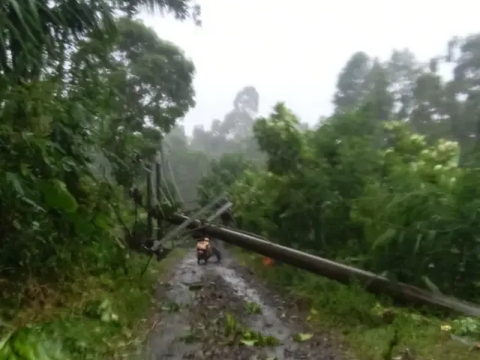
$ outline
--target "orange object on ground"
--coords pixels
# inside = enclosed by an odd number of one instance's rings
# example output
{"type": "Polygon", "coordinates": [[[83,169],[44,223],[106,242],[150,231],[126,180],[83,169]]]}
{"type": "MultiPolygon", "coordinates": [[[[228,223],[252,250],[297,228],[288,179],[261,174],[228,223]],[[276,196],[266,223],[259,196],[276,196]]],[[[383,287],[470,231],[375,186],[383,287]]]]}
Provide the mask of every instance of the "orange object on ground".
{"type": "Polygon", "coordinates": [[[274,264],[274,260],[268,257],[264,257],[263,260],[263,265],[268,266],[272,266],[274,264]]]}

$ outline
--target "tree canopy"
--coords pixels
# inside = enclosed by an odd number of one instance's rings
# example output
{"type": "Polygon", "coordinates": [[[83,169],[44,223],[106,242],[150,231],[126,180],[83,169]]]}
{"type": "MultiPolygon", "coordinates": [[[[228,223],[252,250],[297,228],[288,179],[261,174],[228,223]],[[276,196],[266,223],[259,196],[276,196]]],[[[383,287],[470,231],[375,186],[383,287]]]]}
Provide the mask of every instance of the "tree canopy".
{"type": "Polygon", "coordinates": [[[311,129],[300,126],[300,119],[283,103],[277,104],[269,116],[256,118],[252,123],[252,135],[266,159],[264,166],[255,166],[243,156],[232,163],[233,155],[226,155],[212,163],[213,172],[200,181],[201,193],[214,194],[227,190],[235,206],[236,223],[241,229],[258,233],[280,243],[381,274],[396,280],[436,290],[470,300],[479,300],[477,286],[480,272],[477,256],[479,249],[476,239],[480,234],[476,209],[480,204],[476,183],[480,179],[478,149],[479,109],[476,74],[480,69],[475,60],[480,50],[478,34],[449,42],[445,53],[423,64],[408,50],[394,51],[386,62],[362,52],[353,53],[338,77],[337,88],[333,98],[334,114],[322,120],[318,128],[311,129]],[[451,78],[443,78],[439,69],[448,65],[453,69],[451,78]]]}
{"type": "MultiPolygon", "coordinates": [[[[162,152],[163,190],[173,202],[159,201],[158,208],[173,211],[172,203],[203,204],[225,191],[234,204],[235,222],[241,229],[263,235],[279,243],[382,274],[390,278],[475,301],[479,301],[480,267],[479,263],[480,153],[480,34],[449,40],[444,53],[422,63],[409,49],[395,50],[386,61],[360,51],[350,57],[339,75],[333,99],[334,114],[324,117],[318,127],[308,127],[285,103],[278,103],[266,117],[259,114],[261,96],[253,84],[245,84],[232,100],[232,109],[221,119],[214,119],[210,127],[196,126],[189,137],[180,122],[195,104],[193,82],[195,66],[179,47],[163,39],[136,18],[142,8],[173,14],[179,20],[190,18],[199,23],[200,8],[192,0],[126,1],[49,1],[21,2],[8,0],[0,5],[0,124],[0,326],[9,342],[13,333],[2,324],[17,320],[19,309],[61,284],[72,287],[76,278],[93,279],[111,291],[113,279],[128,275],[131,248],[151,240],[136,231],[140,215],[128,196],[130,188],[143,188],[148,167],[162,152]]],[[[83,341],[69,338],[75,355],[91,359],[83,341]]],[[[1,340],[0,356],[13,356],[13,347],[1,340]]],[[[129,277],[127,291],[144,290],[129,277]]],[[[19,320],[11,328],[25,329],[27,321],[19,320]]],[[[96,311],[85,310],[87,314],[105,319],[96,311]]],[[[40,349],[30,350],[39,360],[40,349]]],[[[110,308],[103,301],[96,309],[110,308]]]]}

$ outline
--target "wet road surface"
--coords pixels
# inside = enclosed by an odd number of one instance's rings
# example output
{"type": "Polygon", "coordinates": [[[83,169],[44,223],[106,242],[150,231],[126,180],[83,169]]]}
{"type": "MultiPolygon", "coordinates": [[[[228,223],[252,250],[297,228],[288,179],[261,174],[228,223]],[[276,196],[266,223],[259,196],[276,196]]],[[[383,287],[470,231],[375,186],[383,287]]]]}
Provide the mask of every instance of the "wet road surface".
{"type": "Polygon", "coordinates": [[[180,360],[184,359],[239,360],[299,360],[303,359],[336,360],[344,359],[336,349],[334,340],[328,334],[312,330],[297,312],[277,294],[266,289],[260,281],[253,276],[251,271],[241,266],[222,247],[223,258],[221,263],[217,263],[216,259],[211,259],[207,265],[197,265],[196,255],[194,249],[176,266],[168,283],[160,284],[157,295],[162,304],[157,324],[151,333],[149,343],[149,360],[180,360]],[[299,334],[307,334],[312,337],[305,341],[298,341],[299,334]]]}

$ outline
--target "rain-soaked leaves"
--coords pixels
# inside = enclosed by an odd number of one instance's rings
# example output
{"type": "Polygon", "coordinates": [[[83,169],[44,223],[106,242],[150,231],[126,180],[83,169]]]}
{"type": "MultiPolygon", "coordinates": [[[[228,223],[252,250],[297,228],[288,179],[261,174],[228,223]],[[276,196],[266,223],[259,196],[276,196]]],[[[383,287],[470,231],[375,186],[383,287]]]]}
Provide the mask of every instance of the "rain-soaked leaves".
{"type": "Polygon", "coordinates": [[[273,336],[264,334],[258,331],[253,330],[241,324],[234,315],[230,314],[226,314],[225,321],[225,336],[229,343],[233,343],[238,342],[246,346],[257,346],[261,347],[266,346],[275,346],[280,344],[279,340],[273,336]]]}
{"type": "Polygon", "coordinates": [[[253,302],[246,302],[245,305],[245,312],[248,314],[261,314],[262,311],[260,306],[257,303],[253,302]]]}
{"type": "Polygon", "coordinates": [[[309,333],[298,333],[293,336],[294,341],[299,342],[304,342],[310,340],[313,336],[313,334],[309,333]]]}
{"type": "Polygon", "coordinates": [[[0,340],[0,359],[11,360],[56,360],[67,359],[69,358],[63,349],[61,343],[57,340],[50,338],[39,329],[33,327],[29,328],[27,327],[5,334],[0,340]]]}
{"type": "Polygon", "coordinates": [[[161,310],[163,311],[172,312],[176,312],[180,311],[181,307],[178,303],[173,302],[169,302],[162,305],[161,310]]]}
{"type": "Polygon", "coordinates": [[[46,203],[52,207],[56,208],[69,213],[75,211],[78,207],[77,201],[73,195],[69,191],[66,186],[66,184],[59,180],[53,179],[49,181],[44,181],[41,186],[41,190],[44,196],[46,203]]]}

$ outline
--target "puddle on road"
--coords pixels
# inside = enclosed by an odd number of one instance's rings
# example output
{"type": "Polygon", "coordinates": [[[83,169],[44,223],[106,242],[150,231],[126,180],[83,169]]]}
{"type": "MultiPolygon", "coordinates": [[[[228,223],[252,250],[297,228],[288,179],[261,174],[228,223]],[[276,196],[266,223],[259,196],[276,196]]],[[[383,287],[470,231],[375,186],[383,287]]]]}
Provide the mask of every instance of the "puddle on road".
{"type": "Polygon", "coordinates": [[[200,282],[203,273],[203,269],[197,265],[196,259],[192,257],[187,257],[179,267],[176,271],[174,276],[171,281],[173,286],[168,293],[168,298],[173,301],[179,304],[190,304],[193,300],[194,296],[190,289],[190,285],[195,284],[200,282]]]}
{"type": "Polygon", "coordinates": [[[219,266],[214,269],[238,296],[242,298],[246,301],[256,303],[261,310],[260,314],[250,316],[251,320],[248,325],[253,329],[261,332],[264,334],[273,336],[281,342],[281,345],[272,348],[267,350],[269,356],[275,357],[280,360],[285,359],[284,352],[286,347],[291,351],[296,347],[296,343],[291,339],[292,333],[290,329],[282,321],[277,315],[276,310],[270,306],[266,305],[257,291],[253,288],[249,286],[247,282],[232,269],[223,266],[219,266]]]}
{"type": "MultiPolygon", "coordinates": [[[[266,349],[268,356],[275,357],[279,360],[285,359],[285,349],[292,350],[298,346],[291,338],[293,332],[277,315],[276,309],[266,304],[258,292],[253,288],[234,270],[228,267],[231,260],[227,258],[219,264],[215,262],[211,263],[206,266],[198,266],[195,254],[189,254],[177,267],[171,281],[172,287],[165,292],[167,299],[183,307],[191,305],[195,297],[195,284],[199,284],[205,275],[212,274],[221,276],[235,294],[247,302],[255,303],[262,309],[260,314],[247,316],[249,320],[246,325],[257,331],[276,337],[281,343],[281,345],[266,349]]],[[[161,312],[162,319],[150,336],[150,360],[159,360],[163,359],[180,360],[187,354],[195,353],[201,346],[197,343],[186,343],[180,339],[187,333],[189,317],[186,313],[187,309],[181,310],[176,313],[161,312]]]]}
{"type": "Polygon", "coordinates": [[[258,293],[255,289],[249,287],[248,285],[242,277],[238,276],[236,272],[232,269],[228,268],[222,266],[215,269],[224,280],[229,284],[232,289],[236,294],[250,302],[254,302],[261,306],[265,307],[258,293]]]}
{"type": "MultiPolygon", "coordinates": [[[[198,348],[198,344],[192,343],[188,344],[180,339],[187,333],[188,324],[188,316],[181,312],[189,310],[181,310],[176,313],[161,312],[162,319],[150,336],[150,342],[149,346],[150,350],[150,360],[160,360],[164,359],[177,360],[183,359],[185,354],[193,352],[198,348]]],[[[198,267],[195,256],[187,256],[177,268],[171,281],[172,288],[167,291],[166,296],[167,300],[177,304],[183,307],[191,305],[194,299],[195,293],[190,290],[189,286],[200,281],[204,272],[203,267],[198,267]]]]}

